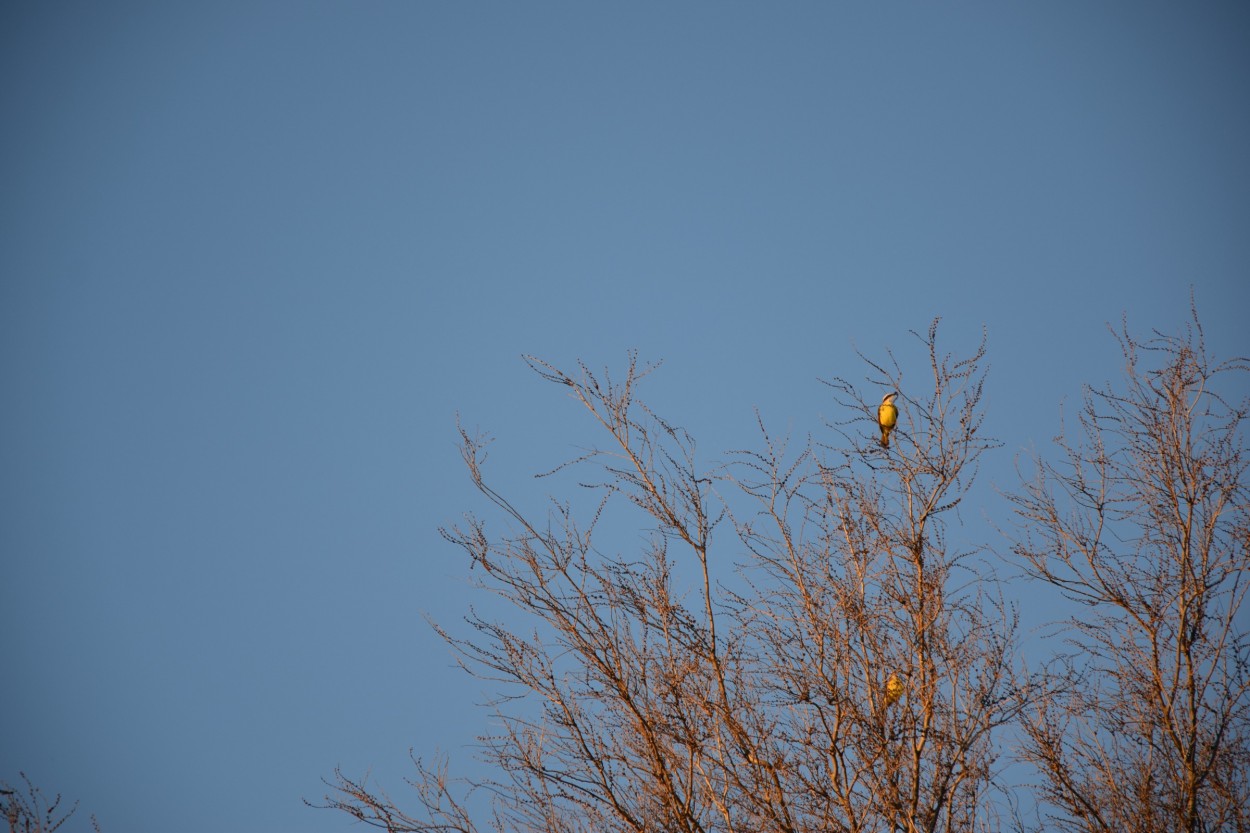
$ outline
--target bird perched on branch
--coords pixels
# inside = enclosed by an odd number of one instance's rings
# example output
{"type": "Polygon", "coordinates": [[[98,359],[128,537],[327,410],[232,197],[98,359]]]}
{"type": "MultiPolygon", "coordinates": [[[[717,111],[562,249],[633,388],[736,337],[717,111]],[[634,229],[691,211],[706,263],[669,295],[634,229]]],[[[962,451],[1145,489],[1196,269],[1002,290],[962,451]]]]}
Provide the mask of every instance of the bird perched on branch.
{"type": "Polygon", "coordinates": [[[896,425],[898,417],[898,408],[892,403],[898,394],[893,391],[884,396],[878,410],[878,421],[881,431],[881,445],[885,448],[889,448],[889,435],[896,425]]]}
{"type": "Polygon", "coordinates": [[[901,696],[905,689],[904,682],[897,672],[892,672],[885,685],[885,703],[886,707],[893,705],[901,696]]]}

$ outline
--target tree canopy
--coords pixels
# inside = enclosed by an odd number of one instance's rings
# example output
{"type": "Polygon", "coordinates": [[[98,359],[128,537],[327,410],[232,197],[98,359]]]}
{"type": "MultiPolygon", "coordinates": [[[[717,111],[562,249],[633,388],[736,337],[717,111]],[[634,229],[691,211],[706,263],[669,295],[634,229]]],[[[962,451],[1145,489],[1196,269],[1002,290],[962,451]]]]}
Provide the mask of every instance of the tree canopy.
{"type": "Polygon", "coordinates": [[[460,428],[463,461],[485,507],[442,534],[465,553],[479,590],[507,603],[508,614],[468,613],[469,634],[435,624],[469,671],[492,682],[495,731],[480,737],[493,776],[477,783],[452,778],[447,760],[415,758],[414,799],[396,802],[363,780],[336,771],[324,804],[388,831],[715,831],[860,833],[1023,830],[1232,832],[1250,831],[1250,643],[1238,617],[1246,594],[1249,535],[1242,421],[1250,404],[1228,398],[1247,362],[1209,357],[1197,317],[1181,336],[1118,337],[1127,367],[1120,386],[1089,390],[1074,434],[1059,437],[1060,460],[1040,458],[1010,498],[1019,519],[1008,545],[967,546],[948,521],[970,495],[982,458],[1000,445],[985,433],[986,341],[966,356],[943,351],[937,320],[911,343],[926,358],[926,379],[904,379],[894,356],[863,360],[864,381],[827,380],[838,413],[821,434],[799,442],[778,438],[760,421],[756,440],[713,466],[698,456],[694,437],[646,405],[638,390],[652,368],[631,355],[622,375],[527,360],[535,374],[570,394],[596,425],[603,441],[552,471],[575,473],[577,494],[556,495],[538,515],[494,487],[486,462],[489,437],[460,428]],[[1044,657],[1021,656],[1016,605],[1023,594],[1053,586],[1078,605],[1081,613],[1059,623],[1044,657]],[[643,544],[629,551],[601,530],[625,517],[643,544]],[[1029,583],[998,581],[996,565],[1026,573],[1029,583]]]}

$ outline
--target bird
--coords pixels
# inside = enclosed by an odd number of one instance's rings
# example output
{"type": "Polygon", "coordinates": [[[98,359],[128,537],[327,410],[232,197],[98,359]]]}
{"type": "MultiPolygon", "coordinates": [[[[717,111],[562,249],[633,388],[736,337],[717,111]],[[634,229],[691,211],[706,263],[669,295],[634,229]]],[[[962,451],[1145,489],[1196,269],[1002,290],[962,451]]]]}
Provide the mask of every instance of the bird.
{"type": "Polygon", "coordinates": [[[881,445],[884,449],[889,447],[889,435],[896,425],[898,418],[898,408],[892,402],[898,395],[897,391],[888,393],[884,396],[879,406],[877,415],[878,423],[881,429],[881,445]]]}
{"type": "Polygon", "coordinates": [[[892,672],[885,685],[885,703],[886,707],[893,705],[901,696],[905,689],[904,683],[897,672],[892,672]]]}

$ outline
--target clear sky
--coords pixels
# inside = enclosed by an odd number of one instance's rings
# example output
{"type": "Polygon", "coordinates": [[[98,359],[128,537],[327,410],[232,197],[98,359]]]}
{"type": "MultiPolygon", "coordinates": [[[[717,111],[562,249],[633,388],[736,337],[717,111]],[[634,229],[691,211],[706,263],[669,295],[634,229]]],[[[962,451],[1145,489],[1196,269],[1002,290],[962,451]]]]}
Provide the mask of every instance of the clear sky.
{"type": "Polygon", "coordinates": [[[953,348],[989,332],[989,431],[1005,442],[985,478],[1009,487],[1015,453],[1057,432],[1061,402],[1118,373],[1119,356],[1105,322],[1175,331],[1185,324],[1191,286],[1216,353],[1250,352],[1250,16],[1242,3],[1110,2],[797,3],[91,2],[6,2],[0,35],[0,781],[25,770],[37,784],[79,799],[110,833],[348,831],[349,818],[304,807],[336,764],[397,784],[410,746],[466,761],[483,720],[472,704],[482,687],[458,671],[421,616],[455,624],[469,603],[463,562],[436,530],[475,505],[454,447],[455,412],[499,437],[493,464],[505,489],[542,490],[530,478],[594,435],[562,395],[525,370],[520,354],[620,368],[630,347],[666,364],[648,387],[663,412],[695,432],[709,456],[752,443],[753,410],[801,435],[833,408],[818,378],[861,374],[853,349],[877,356],[940,314],[953,348]]]}

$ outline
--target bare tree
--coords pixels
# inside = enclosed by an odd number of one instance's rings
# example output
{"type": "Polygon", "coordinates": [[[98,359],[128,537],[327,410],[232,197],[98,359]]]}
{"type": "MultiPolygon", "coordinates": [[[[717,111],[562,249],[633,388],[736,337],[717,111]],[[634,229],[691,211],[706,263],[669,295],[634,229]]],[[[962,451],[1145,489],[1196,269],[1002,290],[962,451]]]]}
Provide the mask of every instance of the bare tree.
{"type": "Polygon", "coordinates": [[[833,426],[841,446],[806,443],[791,453],[762,427],[763,451],[739,452],[730,464],[705,468],[689,435],[651,411],[636,395],[649,370],[632,357],[622,380],[581,367],[572,375],[533,358],[527,361],[541,377],[566,389],[599,426],[607,441],[555,471],[578,471],[593,500],[583,513],[569,500],[552,500],[544,517],[534,518],[492,487],[483,469],[489,440],[461,429],[462,453],[471,478],[505,524],[501,532],[476,515],[443,534],[468,553],[481,589],[510,601],[516,622],[470,614],[473,636],[465,640],[439,628],[471,672],[498,684],[497,733],[481,738],[495,777],[475,785],[449,781],[443,763],[417,764],[415,810],[406,811],[364,782],[337,773],[325,804],[388,831],[684,831],[855,831],[979,831],[999,828],[992,788],[997,758],[994,730],[1012,717],[1023,696],[1013,668],[1014,618],[964,567],[967,554],[947,549],[945,520],[969,490],[980,455],[994,444],[982,436],[983,347],[962,361],[938,352],[936,324],[918,340],[928,354],[929,378],[906,391],[897,364],[869,364],[870,403],[846,380],[830,382],[846,419],[833,426]],[[877,443],[876,403],[883,390],[905,391],[891,447],[877,443]],[[628,519],[647,542],[629,557],[605,552],[603,528],[628,519]],[[491,797],[490,818],[479,819],[469,810],[475,788],[491,797]]]}
{"type": "MultiPolygon", "coordinates": [[[[982,435],[983,344],[970,356],[959,360],[938,351],[936,320],[920,342],[927,353],[929,378],[900,398],[901,412],[890,446],[862,432],[862,416],[839,426],[840,448],[815,447],[820,488],[806,491],[773,453],[747,455],[758,477],[744,487],[758,499],[764,521],[739,524],[738,532],[768,579],[744,610],[774,663],[768,674],[784,680],[783,694],[807,705],[784,720],[791,750],[805,758],[802,770],[812,778],[792,784],[792,793],[820,808],[814,830],[968,831],[997,829],[1003,803],[991,799],[998,754],[993,731],[1011,718],[1028,691],[1015,669],[1015,617],[996,594],[986,561],[949,545],[946,518],[957,509],[973,484],[980,456],[998,444],[982,435]]],[[[842,378],[830,382],[843,413],[876,415],[879,392],[909,390],[893,358],[888,366],[870,361],[870,398],[842,378]]]]}
{"type": "Polygon", "coordinates": [[[1166,831],[1197,833],[1250,830],[1250,646],[1244,620],[1250,529],[1242,428],[1250,403],[1225,398],[1249,368],[1244,359],[1218,362],[1208,354],[1197,315],[1181,337],[1159,335],[1140,341],[1123,328],[1117,335],[1126,363],[1122,387],[1087,390],[1075,437],[1059,437],[1063,461],[1055,466],[1037,460],[1035,477],[1014,500],[1023,530],[1014,548],[1032,573],[1084,608],[1062,630],[1071,649],[1062,661],[1064,685],[1037,701],[1026,714],[1027,756],[1042,772],[1041,799],[1049,804],[1051,829],[1079,831],[1166,831]]]}
{"type": "MultiPolygon", "coordinates": [[[[0,782],[0,816],[8,822],[10,833],[51,833],[62,827],[77,811],[78,802],[67,809],[62,808],[62,796],[58,793],[49,802],[40,788],[35,786],[22,771],[19,775],[25,789],[17,789],[5,782],[0,782]]],[[[93,815],[91,821],[92,827],[97,833],[101,829],[93,815]]]]}

